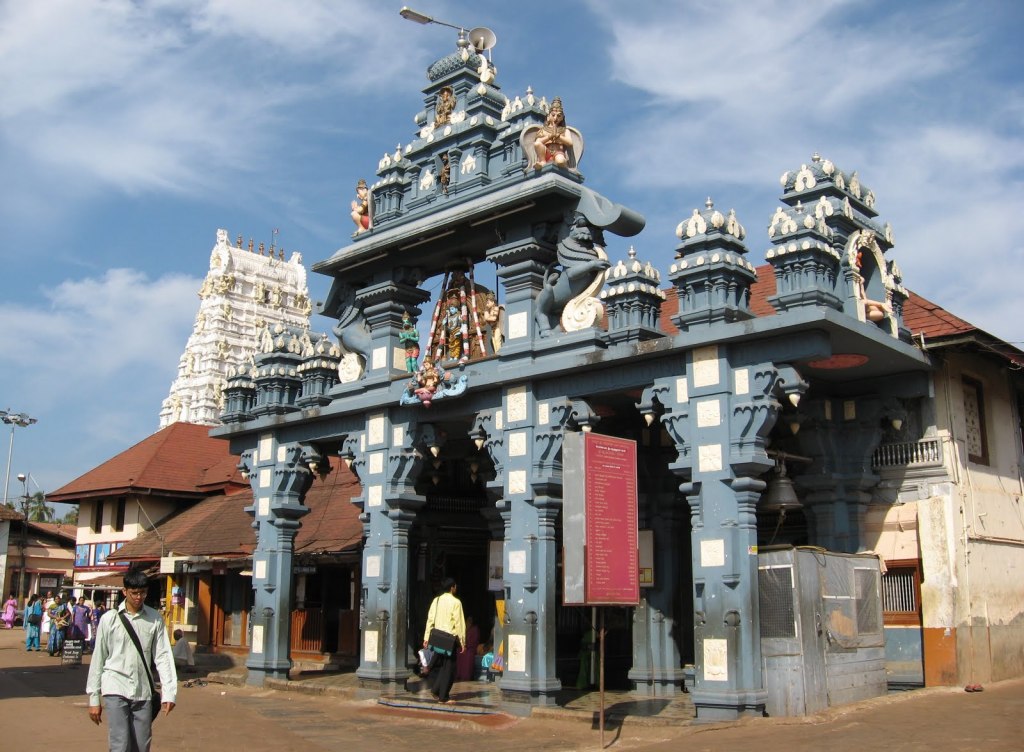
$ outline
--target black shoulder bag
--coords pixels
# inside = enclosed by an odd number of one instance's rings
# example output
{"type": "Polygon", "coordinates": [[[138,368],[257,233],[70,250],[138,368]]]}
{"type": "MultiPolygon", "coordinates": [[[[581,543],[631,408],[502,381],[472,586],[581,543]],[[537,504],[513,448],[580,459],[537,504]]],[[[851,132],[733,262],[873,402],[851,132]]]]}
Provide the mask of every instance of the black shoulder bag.
{"type": "Polygon", "coordinates": [[[128,620],[123,611],[119,611],[118,615],[139,654],[145,668],[151,691],[151,717],[154,721],[159,714],[162,706],[160,693],[158,692],[151,672],[138,636],[131,624],[128,620]]]}

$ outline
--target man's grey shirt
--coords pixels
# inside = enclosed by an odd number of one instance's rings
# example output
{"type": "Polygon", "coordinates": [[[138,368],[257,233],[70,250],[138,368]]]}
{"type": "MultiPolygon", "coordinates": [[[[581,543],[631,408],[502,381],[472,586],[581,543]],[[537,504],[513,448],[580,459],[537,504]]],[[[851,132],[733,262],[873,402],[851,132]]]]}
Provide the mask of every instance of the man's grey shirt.
{"type": "Polygon", "coordinates": [[[151,694],[145,666],[118,615],[123,612],[136,632],[147,658],[155,664],[161,687],[162,702],[176,702],[177,677],[165,624],[157,611],[146,605],[136,614],[128,613],[123,602],[117,610],[106,611],[98,623],[94,652],[91,659],[86,689],[90,706],[101,706],[103,695],[118,695],[130,700],[147,700],[151,694]]]}

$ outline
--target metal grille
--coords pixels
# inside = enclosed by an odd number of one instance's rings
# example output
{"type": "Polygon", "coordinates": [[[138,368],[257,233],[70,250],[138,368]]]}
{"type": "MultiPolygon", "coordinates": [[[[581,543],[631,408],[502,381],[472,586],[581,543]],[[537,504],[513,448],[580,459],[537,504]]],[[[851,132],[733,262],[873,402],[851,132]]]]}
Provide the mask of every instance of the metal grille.
{"type": "Polygon", "coordinates": [[[883,610],[888,613],[904,613],[917,614],[919,610],[917,599],[917,590],[915,584],[915,570],[911,568],[890,568],[886,574],[882,576],[882,592],[883,610]]]}
{"type": "Polygon", "coordinates": [[[881,621],[878,607],[877,570],[873,569],[855,568],[854,573],[855,577],[856,597],[857,628],[859,634],[874,634],[879,632],[881,628],[881,621]]]}
{"type": "Polygon", "coordinates": [[[432,512],[457,513],[477,512],[484,506],[485,498],[448,496],[427,495],[427,505],[432,512]]]}
{"type": "Polygon", "coordinates": [[[796,628],[794,604],[793,567],[788,565],[760,567],[758,572],[759,588],[760,632],[761,638],[796,638],[796,628]]]}

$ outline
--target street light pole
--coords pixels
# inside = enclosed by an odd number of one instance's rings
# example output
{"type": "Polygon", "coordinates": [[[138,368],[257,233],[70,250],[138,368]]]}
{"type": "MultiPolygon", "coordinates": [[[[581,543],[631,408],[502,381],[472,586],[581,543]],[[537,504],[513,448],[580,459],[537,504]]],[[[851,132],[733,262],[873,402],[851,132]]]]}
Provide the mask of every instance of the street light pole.
{"type": "Polygon", "coordinates": [[[37,419],[31,417],[25,413],[15,413],[8,409],[6,410],[0,410],[0,421],[11,426],[11,434],[9,444],[9,448],[6,471],[4,499],[4,504],[8,503],[9,484],[10,478],[11,462],[13,453],[14,435],[16,427],[26,427],[36,423],[37,419]]]}
{"type": "Polygon", "coordinates": [[[27,484],[27,475],[19,473],[17,477],[23,484],[23,493],[21,506],[23,516],[19,543],[21,563],[21,567],[18,586],[18,594],[17,598],[19,606],[23,606],[22,599],[26,582],[27,564],[28,522],[29,500],[27,484]]]}

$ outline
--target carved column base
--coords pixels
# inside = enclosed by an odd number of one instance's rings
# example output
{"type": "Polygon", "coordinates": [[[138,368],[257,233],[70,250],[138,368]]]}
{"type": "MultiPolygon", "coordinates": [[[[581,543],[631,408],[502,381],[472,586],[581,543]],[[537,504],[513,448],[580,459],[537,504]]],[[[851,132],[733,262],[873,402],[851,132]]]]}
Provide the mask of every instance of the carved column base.
{"type": "Polygon", "coordinates": [[[635,692],[640,695],[654,697],[673,696],[684,693],[685,673],[682,668],[663,670],[645,670],[631,669],[628,674],[628,679],[635,684],[635,692]]]}
{"type": "Polygon", "coordinates": [[[359,669],[356,673],[359,683],[360,695],[369,697],[406,691],[406,682],[413,674],[407,670],[375,670],[359,669]]]}
{"type": "Polygon", "coordinates": [[[552,678],[545,680],[515,679],[502,679],[500,685],[502,700],[511,705],[520,705],[541,706],[554,705],[556,701],[556,695],[562,688],[561,682],[556,678],[552,678]]]}
{"type": "Polygon", "coordinates": [[[263,661],[256,655],[255,659],[251,656],[246,662],[247,673],[246,684],[250,686],[263,687],[266,679],[276,679],[287,680],[291,664],[290,660],[280,661],[263,661]]]}
{"type": "Polygon", "coordinates": [[[726,720],[735,720],[745,717],[761,717],[766,714],[767,690],[761,689],[744,691],[734,690],[710,691],[706,689],[694,689],[691,695],[696,712],[696,721],[701,722],[710,722],[726,720]]]}

